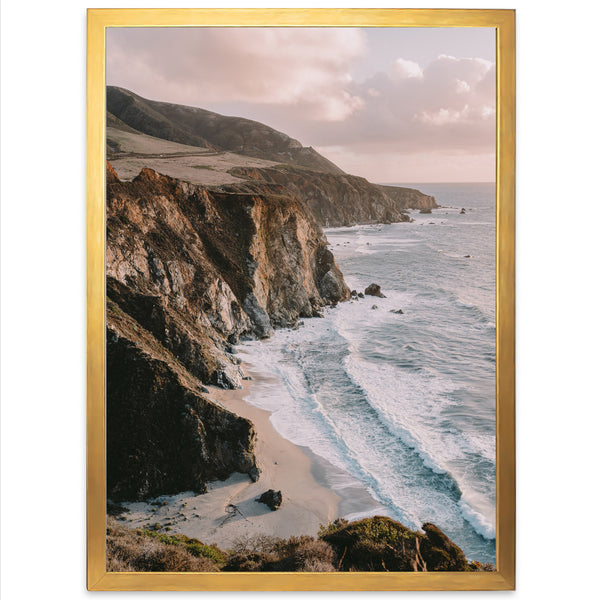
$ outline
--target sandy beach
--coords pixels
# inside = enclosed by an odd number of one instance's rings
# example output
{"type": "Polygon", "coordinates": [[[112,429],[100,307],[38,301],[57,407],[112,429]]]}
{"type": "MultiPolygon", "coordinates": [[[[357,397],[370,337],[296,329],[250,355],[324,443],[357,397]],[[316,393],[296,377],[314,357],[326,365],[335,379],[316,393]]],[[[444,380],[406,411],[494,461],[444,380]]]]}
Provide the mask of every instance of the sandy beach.
{"type": "Polygon", "coordinates": [[[162,496],[150,502],[124,503],[130,512],[124,514],[126,524],[131,527],[153,527],[158,523],[161,531],[169,534],[180,533],[196,538],[207,544],[215,544],[224,549],[229,549],[239,540],[258,535],[267,535],[285,538],[294,535],[317,535],[319,526],[337,518],[340,497],[320,484],[313,474],[315,464],[303,450],[278,434],[269,421],[270,413],[246,403],[244,399],[252,386],[261,383],[256,381],[244,381],[244,389],[227,391],[211,386],[209,396],[234,412],[251,420],[257,431],[257,459],[262,472],[259,480],[254,484],[246,474],[234,474],[226,480],[208,483],[208,493],[200,495],[186,492],[173,496],[162,496]],[[268,489],[280,490],[284,498],[281,507],[275,511],[255,500],[268,489]]]}

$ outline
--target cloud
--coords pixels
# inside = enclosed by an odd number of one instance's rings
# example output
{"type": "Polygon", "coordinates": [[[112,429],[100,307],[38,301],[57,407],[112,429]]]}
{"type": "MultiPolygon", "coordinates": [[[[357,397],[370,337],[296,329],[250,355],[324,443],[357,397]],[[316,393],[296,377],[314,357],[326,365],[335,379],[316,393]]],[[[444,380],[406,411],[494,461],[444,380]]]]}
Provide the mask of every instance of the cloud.
{"type": "Polygon", "coordinates": [[[392,72],[393,77],[400,80],[411,78],[423,78],[423,72],[418,63],[401,58],[397,58],[393,65],[392,72]]]}
{"type": "MultiPolygon", "coordinates": [[[[363,82],[352,82],[350,94],[362,100],[362,107],[352,112],[343,123],[329,123],[316,127],[306,123],[302,125],[304,133],[299,139],[310,139],[315,146],[344,146],[376,153],[408,153],[434,150],[460,154],[467,152],[492,152],[495,145],[495,66],[491,62],[476,58],[458,58],[446,55],[441,55],[423,68],[412,61],[396,60],[385,73],[381,71],[363,82]]],[[[275,111],[282,122],[284,117],[275,111]]],[[[296,130],[293,135],[300,136],[296,130]]]]}
{"type": "Polygon", "coordinates": [[[457,93],[467,93],[471,91],[471,86],[465,81],[460,79],[456,79],[456,89],[457,93]]]}
{"type": "Polygon", "coordinates": [[[369,168],[382,181],[384,165],[387,174],[383,180],[393,181],[392,172],[403,156],[409,165],[417,155],[421,161],[431,160],[431,170],[441,169],[440,162],[465,170],[460,179],[481,178],[477,173],[494,173],[496,94],[496,72],[494,63],[481,58],[465,58],[442,53],[425,65],[403,56],[387,57],[385,63],[367,43],[368,38],[363,30],[352,28],[171,28],[109,29],[107,33],[107,82],[131,89],[148,98],[203,107],[214,111],[258,120],[282,131],[305,144],[321,148],[324,154],[346,170],[370,177],[369,168]],[[358,80],[352,72],[372,73],[358,80]]]}
{"type": "Polygon", "coordinates": [[[364,105],[363,100],[348,90],[351,83],[350,64],[365,52],[366,36],[360,29],[330,28],[326,31],[318,28],[192,28],[126,29],[120,28],[107,31],[107,83],[131,88],[139,94],[150,98],[205,107],[221,102],[243,102],[253,104],[272,104],[291,107],[300,118],[323,121],[343,121],[364,105]]]}

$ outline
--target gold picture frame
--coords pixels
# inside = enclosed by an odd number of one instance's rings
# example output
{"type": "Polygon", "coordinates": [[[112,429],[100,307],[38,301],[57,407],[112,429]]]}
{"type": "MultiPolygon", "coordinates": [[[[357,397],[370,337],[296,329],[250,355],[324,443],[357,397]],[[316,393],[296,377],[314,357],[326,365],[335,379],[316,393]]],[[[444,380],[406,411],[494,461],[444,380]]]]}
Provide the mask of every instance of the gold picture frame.
{"type": "Polygon", "coordinates": [[[374,9],[89,9],[87,15],[87,583],[89,590],[476,590],[511,590],[515,584],[515,192],[515,11],[509,10],[374,9]],[[497,570],[493,572],[379,573],[367,572],[345,573],[127,573],[107,572],[105,556],[106,509],[105,452],[105,190],[105,28],[110,27],[143,27],[301,26],[326,27],[490,27],[496,29],[497,75],[496,172],[497,225],[496,250],[496,401],[497,480],[496,529],[497,570]]]}

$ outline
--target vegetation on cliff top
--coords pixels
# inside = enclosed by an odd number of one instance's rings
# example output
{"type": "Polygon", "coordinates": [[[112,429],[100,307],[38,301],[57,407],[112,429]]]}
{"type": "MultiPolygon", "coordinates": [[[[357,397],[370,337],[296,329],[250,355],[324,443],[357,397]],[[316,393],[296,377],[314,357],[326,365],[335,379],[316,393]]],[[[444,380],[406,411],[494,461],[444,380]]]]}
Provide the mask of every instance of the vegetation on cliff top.
{"type": "Polygon", "coordinates": [[[493,571],[494,565],[467,561],[462,551],[431,523],[423,526],[424,533],[416,532],[387,517],[374,517],[351,523],[341,519],[322,527],[318,537],[301,536],[284,539],[267,536],[257,536],[239,541],[229,552],[181,534],[170,535],[148,530],[133,530],[119,524],[113,517],[109,517],[107,528],[107,571],[218,571],[241,572],[325,572],[348,571],[493,571]]]}

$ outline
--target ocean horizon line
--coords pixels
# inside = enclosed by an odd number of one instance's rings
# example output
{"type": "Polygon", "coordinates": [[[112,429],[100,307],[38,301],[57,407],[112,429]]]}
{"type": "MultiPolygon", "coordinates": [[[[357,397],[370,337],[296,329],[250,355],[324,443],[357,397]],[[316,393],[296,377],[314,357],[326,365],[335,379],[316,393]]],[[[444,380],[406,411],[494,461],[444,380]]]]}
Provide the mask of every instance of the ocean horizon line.
{"type": "Polygon", "coordinates": [[[409,184],[412,185],[431,185],[433,184],[438,185],[459,184],[463,185],[464,184],[495,184],[495,181],[450,181],[452,182],[444,181],[423,181],[419,182],[415,181],[408,182],[373,182],[377,185],[404,186],[409,184]]]}

